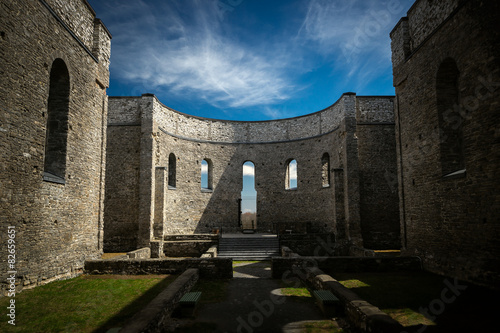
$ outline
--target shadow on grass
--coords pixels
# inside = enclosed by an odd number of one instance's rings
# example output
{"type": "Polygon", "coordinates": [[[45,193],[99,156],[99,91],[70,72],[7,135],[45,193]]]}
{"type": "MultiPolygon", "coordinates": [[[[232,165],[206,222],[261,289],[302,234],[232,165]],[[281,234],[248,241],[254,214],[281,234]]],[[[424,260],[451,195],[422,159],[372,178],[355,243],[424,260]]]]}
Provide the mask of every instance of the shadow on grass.
{"type": "Polygon", "coordinates": [[[111,318],[102,325],[93,331],[93,333],[102,333],[107,331],[112,328],[123,327],[126,322],[149,303],[171,283],[178,277],[176,275],[168,276],[155,285],[149,289],[139,297],[122,309],[121,309],[119,313],[111,318]]]}

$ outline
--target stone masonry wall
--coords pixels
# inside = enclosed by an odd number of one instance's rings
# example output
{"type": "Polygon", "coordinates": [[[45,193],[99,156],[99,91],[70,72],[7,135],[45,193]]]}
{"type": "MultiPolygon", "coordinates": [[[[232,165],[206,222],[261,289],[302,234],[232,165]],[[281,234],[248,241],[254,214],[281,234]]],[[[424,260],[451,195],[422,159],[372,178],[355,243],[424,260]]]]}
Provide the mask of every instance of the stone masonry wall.
{"type": "MultiPolygon", "coordinates": [[[[450,16],[436,14],[440,21],[426,28],[428,19],[421,13],[435,11],[439,13],[443,7],[449,14],[457,1],[417,1],[415,9],[408,13],[414,52],[403,61],[394,63],[394,83],[397,95],[397,110],[396,114],[400,203],[404,253],[421,257],[426,268],[437,273],[455,277],[476,283],[494,286],[500,283],[500,248],[499,244],[500,180],[500,150],[498,125],[500,121],[498,89],[500,78],[500,62],[497,55],[500,48],[500,36],[498,26],[498,15],[500,8],[498,1],[481,1],[469,0],[450,16]],[[443,177],[440,146],[443,132],[438,117],[437,72],[444,60],[455,64],[458,69],[458,86],[452,87],[458,91],[458,103],[446,113],[455,115],[452,119],[455,125],[461,123],[463,142],[465,171],[453,177],[443,177]],[[425,40],[414,36],[417,30],[429,38],[425,40]],[[444,22],[437,30],[431,31],[440,22],[444,22]]],[[[393,54],[402,48],[402,25],[393,30],[393,54]]]]}
{"type": "MultiPolygon", "coordinates": [[[[0,3],[0,220],[2,228],[0,235],[1,281],[5,283],[7,268],[7,226],[14,226],[16,231],[16,261],[15,268],[19,289],[49,281],[56,278],[72,276],[81,272],[85,259],[98,258],[102,250],[102,232],[105,156],[105,120],[107,116],[107,98],[104,83],[108,82],[109,73],[103,64],[98,71],[99,61],[109,54],[109,49],[98,50],[99,56],[90,53],[65,28],[47,8],[44,1],[6,0],[0,3]],[[62,59],[69,72],[69,102],[65,184],[55,183],[43,180],[48,98],[52,65],[56,59],[62,59]]],[[[80,37],[82,43],[92,48],[94,33],[94,16],[89,10],[85,1],[71,1],[73,13],[69,16],[78,16],[78,31],[74,34],[80,37]]],[[[62,15],[61,20],[65,22],[67,12],[60,2],[49,1],[53,11],[62,15]]],[[[104,30],[97,34],[103,45],[109,45],[110,36],[104,30]]],[[[99,29],[105,27],[99,22],[99,29]]]]}
{"type": "Polygon", "coordinates": [[[400,249],[400,234],[398,200],[396,149],[394,118],[394,97],[357,97],[357,125],[356,134],[358,138],[358,147],[360,182],[360,211],[361,229],[365,248],[374,249],[400,249]]]}
{"type": "Polygon", "coordinates": [[[139,190],[140,154],[141,148],[140,144],[141,136],[141,115],[137,98],[110,98],[107,128],[107,158],[109,162],[106,171],[106,192],[104,209],[104,252],[127,252],[138,248],[139,216],[139,205],[140,199],[139,190]]]}

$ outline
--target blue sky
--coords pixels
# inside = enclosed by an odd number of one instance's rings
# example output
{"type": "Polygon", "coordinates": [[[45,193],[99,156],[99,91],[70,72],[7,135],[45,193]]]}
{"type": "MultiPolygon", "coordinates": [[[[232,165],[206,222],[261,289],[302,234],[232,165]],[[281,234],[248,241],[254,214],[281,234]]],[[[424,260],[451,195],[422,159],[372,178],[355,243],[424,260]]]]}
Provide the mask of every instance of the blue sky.
{"type": "Polygon", "coordinates": [[[332,104],[345,92],[355,92],[359,95],[393,95],[391,58],[389,33],[414,2],[412,0],[144,0],[88,0],[112,34],[110,96],[138,96],[144,93],[154,93],[162,103],[176,110],[197,116],[233,120],[265,120],[298,116],[318,111],[332,104]]]}

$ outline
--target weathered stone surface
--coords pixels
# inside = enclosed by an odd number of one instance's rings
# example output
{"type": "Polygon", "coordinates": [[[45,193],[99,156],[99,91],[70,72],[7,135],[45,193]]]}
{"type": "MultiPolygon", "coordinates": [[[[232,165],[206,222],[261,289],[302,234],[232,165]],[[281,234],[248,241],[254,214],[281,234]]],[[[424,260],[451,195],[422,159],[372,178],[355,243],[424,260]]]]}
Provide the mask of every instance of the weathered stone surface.
{"type": "Polygon", "coordinates": [[[135,250],[127,253],[128,258],[131,259],[146,259],[151,258],[151,249],[149,248],[140,248],[142,249],[135,250]]]}
{"type": "Polygon", "coordinates": [[[498,54],[500,47],[500,33],[498,27],[499,1],[418,1],[414,4],[407,17],[392,32],[394,83],[397,95],[396,128],[399,189],[403,253],[421,256],[425,268],[440,274],[457,277],[464,280],[496,287],[500,284],[500,222],[500,151],[498,127],[500,123],[499,101],[500,64],[498,54]],[[448,164],[446,147],[452,132],[459,133],[452,143],[461,144],[463,169],[454,177],[447,177],[443,171],[448,164]],[[458,72],[458,79],[454,83],[453,71],[440,72],[440,68],[447,68],[453,63],[458,72]],[[455,100],[442,108],[449,94],[455,100]],[[449,88],[442,90],[443,84],[449,88]]]}
{"type": "Polygon", "coordinates": [[[232,278],[233,274],[232,262],[232,258],[190,258],[188,259],[140,259],[118,260],[89,260],[85,262],[85,272],[89,274],[119,274],[130,275],[153,274],[180,274],[187,269],[192,268],[198,269],[202,278],[211,279],[223,279],[232,278]]]}
{"type": "MultiPolygon", "coordinates": [[[[21,286],[29,287],[47,282],[59,277],[65,278],[80,274],[86,259],[99,257],[102,251],[104,181],[107,107],[106,87],[108,83],[109,72],[110,36],[102,23],[94,20],[95,15],[86,2],[81,0],[63,1],[5,0],[0,3],[0,226],[16,226],[16,261],[14,269],[21,286]],[[67,69],[69,76],[69,94],[64,111],[67,120],[64,129],[66,137],[65,171],[63,177],[58,177],[58,183],[44,180],[44,165],[49,93],[51,89],[51,70],[58,67],[67,69]],[[66,24],[72,31],[67,31],[57,18],[66,24]],[[51,7],[59,17],[54,16],[46,6],[51,7]]],[[[5,281],[7,269],[7,230],[2,228],[0,235],[1,280],[5,281]]]]}

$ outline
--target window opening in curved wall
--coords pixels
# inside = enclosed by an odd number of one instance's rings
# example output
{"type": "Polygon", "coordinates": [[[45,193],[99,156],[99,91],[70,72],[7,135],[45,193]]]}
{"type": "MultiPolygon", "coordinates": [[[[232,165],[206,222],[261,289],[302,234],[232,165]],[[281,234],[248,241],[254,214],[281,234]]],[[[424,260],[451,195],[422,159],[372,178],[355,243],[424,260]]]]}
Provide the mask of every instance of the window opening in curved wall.
{"type": "Polygon", "coordinates": [[[287,163],[285,188],[289,190],[292,190],[297,189],[297,161],[294,159],[287,163]]]}
{"type": "Polygon", "coordinates": [[[460,114],[459,107],[459,90],[458,85],[459,75],[459,71],[455,61],[450,58],[448,58],[443,61],[438,70],[436,83],[437,105],[439,124],[440,152],[440,157],[443,176],[465,173],[465,166],[463,146],[463,135],[462,131],[463,119],[460,114]]]}
{"type": "Polygon", "coordinates": [[[243,164],[243,170],[242,174],[243,180],[243,187],[241,193],[241,201],[240,222],[243,230],[255,230],[257,227],[257,192],[255,188],[255,166],[253,162],[248,161],[243,164]]]}
{"type": "Polygon", "coordinates": [[[70,85],[69,73],[66,65],[62,59],[57,59],[53,62],[50,74],[50,80],[47,115],[46,135],[44,165],[44,172],[43,179],[45,180],[65,184],[68,125],[70,85]]]}
{"type": "Polygon", "coordinates": [[[213,169],[211,160],[207,159],[203,159],[201,163],[201,189],[206,191],[210,191],[213,189],[212,178],[212,169],[213,169]]]}
{"type": "Polygon", "coordinates": [[[329,173],[330,165],[330,158],[328,153],[324,153],[321,159],[322,169],[321,168],[322,176],[322,186],[325,187],[329,187],[330,185],[330,171],[329,173]]]}
{"type": "Polygon", "coordinates": [[[176,158],[175,154],[171,153],[169,156],[168,169],[168,187],[171,188],[176,188],[176,158]]]}

